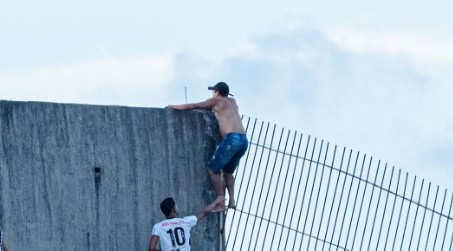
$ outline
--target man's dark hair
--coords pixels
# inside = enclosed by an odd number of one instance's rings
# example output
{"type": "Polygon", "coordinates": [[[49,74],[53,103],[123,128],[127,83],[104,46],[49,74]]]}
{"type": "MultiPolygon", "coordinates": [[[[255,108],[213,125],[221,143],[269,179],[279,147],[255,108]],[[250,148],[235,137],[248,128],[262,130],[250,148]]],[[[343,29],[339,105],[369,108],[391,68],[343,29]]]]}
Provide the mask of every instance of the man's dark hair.
{"type": "Polygon", "coordinates": [[[175,206],[175,202],[173,198],[170,197],[165,199],[161,202],[160,206],[162,213],[166,216],[168,216],[171,212],[175,206]]]}
{"type": "Polygon", "coordinates": [[[225,97],[226,96],[230,95],[233,96],[233,95],[229,93],[229,86],[224,82],[218,82],[216,85],[208,87],[208,90],[211,90],[218,91],[220,95],[225,97]]]}

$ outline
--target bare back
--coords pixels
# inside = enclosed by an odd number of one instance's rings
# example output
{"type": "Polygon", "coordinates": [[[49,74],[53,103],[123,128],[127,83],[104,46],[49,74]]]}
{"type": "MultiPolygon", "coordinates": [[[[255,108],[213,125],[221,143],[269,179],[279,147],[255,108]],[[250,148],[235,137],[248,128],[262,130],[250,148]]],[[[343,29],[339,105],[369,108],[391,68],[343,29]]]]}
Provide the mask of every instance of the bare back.
{"type": "Polygon", "coordinates": [[[219,96],[214,98],[215,100],[215,104],[213,108],[213,112],[214,112],[219,125],[220,133],[222,137],[226,134],[233,132],[241,133],[242,134],[246,134],[239,114],[238,107],[236,103],[235,99],[226,97],[219,96]]]}

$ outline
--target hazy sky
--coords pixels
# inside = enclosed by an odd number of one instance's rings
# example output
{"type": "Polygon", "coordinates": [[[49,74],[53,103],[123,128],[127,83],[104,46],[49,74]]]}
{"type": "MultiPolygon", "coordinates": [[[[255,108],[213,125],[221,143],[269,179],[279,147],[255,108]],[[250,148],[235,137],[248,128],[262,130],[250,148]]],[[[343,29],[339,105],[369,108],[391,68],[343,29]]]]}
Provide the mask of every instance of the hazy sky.
{"type": "Polygon", "coordinates": [[[240,106],[241,113],[329,141],[334,144],[358,150],[452,191],[453,159],[453,53],[453,2],[445,0],[437,1],[303,1],[297,0],[261,1],[133,1],[50,1],[0,0],[0,99],[13,100],[157,107],[184,102],[184,88],[188,87],[188,102],[201,101],[211,96],[206,87],[220,81],[227,81],[240,106]]]}

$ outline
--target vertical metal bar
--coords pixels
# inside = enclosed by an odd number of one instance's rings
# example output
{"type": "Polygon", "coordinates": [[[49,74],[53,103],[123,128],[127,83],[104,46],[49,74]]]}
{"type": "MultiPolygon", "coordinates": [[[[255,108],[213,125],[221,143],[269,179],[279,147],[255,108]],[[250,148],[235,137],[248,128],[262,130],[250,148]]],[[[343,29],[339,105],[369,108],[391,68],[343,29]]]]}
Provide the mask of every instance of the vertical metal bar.
{"type": "MultiPolygon", "coordinates": [[[[335,195],[334,194],[333,199],[329,214],[327,222],[327,225],[325,234],[323,240],[325,240],[323,243],[322,250],[324,250],[325,245],[327,241],[327,237],[330,224],[330,222],[333,210],[337,196],[335,196],[336,194],[337,189],[338,191],[338,185],[342,171],[343,164],[346,148],[343,148],[343,151],[340,163],[340,166],[338,174],[335,185],[334,192],[335,190],[335,195]]],[[[332,170],[333,168],[333,162],[332,164],[332,170]]],[[[335,149],[336,151],[336,148],[335,149]]]]}
{"type": "MultiPolygon", "coordinates": [[[[284,149],[282,153],[282,157],[281,164],[279,169],[278,176],[276,183],[277,184],[281,183],[280,182],[281,173],[282,169],[283,162],[285,158],[286,151],[288,144],[290,133],[288,130],[287,137],[284,149]]],[[[269,214],[269,219],[271,219],[272,212],[275,204],[275,201],[278,188],[276,186],[269,214]]],[[[270,249],[273,249],[273,243],[275,235],[274,233],[272,236],[270,249]]],[[[278,222],[278,211],[277,214],[277,218],[274,225],[275,225],[274,232],[275,234],[275,230],[278,222]]],[[[269,224],[268,224],[266,228],[265,235],[267,235],[269,224]]]]}
{"type": "MultiPolygon", "coordinates": [[[[253,171],[255,164],[255,158],[259,148],[258,147],[260,142],[262,130],[263,128],[264,122],[261,123],[260,131],[256,144],[255,156],[254,156],[251,167],[250,176],[251,178],[252,176],[253,171]]],[[[249,220],[250,213],[253,200],[253,196],[250,200],[249,208],[247,211],[243,211],[243,212],[247,212],[247,216],[245,225],[247,225],[249,220]]],[[[255,191],[258,179],[258,176],[259,172],[256,172],[256,175],[254,180],[255,184],[253,187],[253,192],[251,193],[252,197],[255,191]]],[[[265,147],[261,147],[261,153],[258,168],[260,167],[263,156],[264,151],[265,147]]],[[[267,137],[269,125],[269,123],[268,123],[264,137],[264,141],[263,144],[264,146],[267,138],[267,137]]],[[[246,192],[247,191],[249,190],[250,178],[246,188],[246,192]]],[[[241,245],[240,243],[241,248],[239,249],[242,249],[243,241],[244,243],[245,238],[242,238],[241,245]]],[[[244,197],[244,208],[245,206],[245,201],[246,197],[244,197]]],[[[256,222],[256,218],[255,216],[255,220],[256,222]]],[[[252,228],[252,232],[253,234],[253,230],[252,228]]],[[[251,240],[249,240],[250,244],[251,240]]],[[[240,221],[241,217],[239,220],[240,221]]]]}
{"type": "MultiPolygon", "coordinates": [[[[291,161],[295,144],[296,140],[297,132],[294,132],[294,136],[290,152],[289,157],[285,178],[283,184],[281,196],[281,200],[278,208],[276,222],[278,222],[278,218],[279,219],[283,201],[284,201],[286,186],[287,183],[289,170],[291,165],[291,161]]],[[[283,233],[283,227],[282,229],[277,247],[277,248],[280,247],[281,240],[283,233]]],[[[282,225],[284,225],[286,217],[286,213],[282,222],[282,225]]],[[[284,158],[282,158],[281,169],[283,168],[284,160],[284,158]]],[[[271,244],[271,247],[273,247],[273,242],[275,235],[274,233],[271,244]]],[[[277,229],[277,225],[276,224],[274,228],[274,232],[275,234],[277,229]]],[[[290,132],[288,132],[288,140],[290,136],[290,132]]],[[[288,193],[288,204],[289,202],[289,197],[290,193],[288,193]]],[[[285,153],[286,155],[286,150],[285,153]]]]}
{"type": "MultiPolygon", "coordinates": [[[[321,169],[321,175],[318,188],[317,193],[315,204],[313,212],[313,222],[310,229],[310,236],[312,236],[312,232],[316,218],[316,214],[318,210],[317,211],[318,206],[319,198],[320,193],[323,182],[324,173],[324,169],[326,165],[327,156],[329,149],[329,142],[327,142],[324,159],[321,169]]],[[[308,242],[307,249],[309,249],[312,237],[310,237],[308,242]]],[[[321,228],[321,223],[320,226],[321,228]]]]}
{"type": "MultiPolygon", "coordinates": [[[[258,167],[260,169],[264,153],[267,137],[269,130],[269,123],[267,123],[266,131],[264,137],[263,145],[261,148],[261,155],[258,167]]],[[[257,204],[255,215],[251,232],[254,233],[256,221],[257,218],[260,199],[258,201],[257,199],[258,206],[257,204]]],[[[263,178],[263,185],[266,177],[267,166],[266,166],[263,178]]],[[[255,179],[257,183],[258,177],[260,172],[258,171],[257,170],[255,179]]],[[[250,247],[252,242],[252,238],[250,238],[248,250],[250,250],[250,247]]],[[[253,189],[252,195],[256,194],[255,193],[256,187],[256,184],[253,189]]],[[[260,195],[261,198],[262,190],[264,189],[259,189],[261,190],[260,195]]],[[[268,161],[269,159],[270,153],[269,155],[268,153],[268,161]]],[[[250,206],[249,211],[251,211],[251,207],[250,206]]],[[[247,223],[248,221],[248,216],[247,218],[247,223]]],[[[271,144],[272,146],[272,142],[271,140],[271,144]]],[[[241,245],[242,247],[242,242],[241,245]]]]}
{"type": "MultiPolygon", "coordinates": [[[[359,223],[360,221],[363,204],[365,200],[365,197],[368,185],[369,178],[371,173],[371,169],[372,163],[373,158],[371,156],[368,167],[366,180],[364,190],[362,196],[361,202],[359,210],[359,216],[358,214],[357,224],[355,228],[351,249],[352,251],[354,248],[356,235],[359,228],[359,223]]],[[[362,238],[362,242],[365,235],[365,229],[363,229],[362,232],[363,233],[362,238]]],[[[376,176],[374,177],[377,177],[377,173],[379,169],[377,167],[376,172],[376,176]]],[[[372,196],[370,199],[370,205],[372,201],[372,196]]],[[[367,216],[366,221],[368,220],[368,213],[367,216]]],[[[363,161],[364,163],[365,161],[365,157],[363,161]]],[[[352,222],[351,220],[351,224],[352,226],[352,222]]],[[[363,162],[362,166],[364,164],[363,162]]],[[[365,224],[366,227],[366,222],[365,224]]]]}
{"type": "MultiPolygon", "coordinates": [[[[305,165],[307,157],[308,150],[310,142],[311,136],[309,135],[308,137],[304,155],[302,164],[302,168],[297,191],[296,194],[296,199],[293,206],[295,208],[298,196],[300,189],[301,182],[303,178],[303,173],[305,169],[305,165]]],[[[305,195],[305,192],[304,192],[301,204],[300,214],[298,220],[296,229],[299,229],[302,211],[304,203],[303,203],[305,195]]],[[[295,250],[295,246],[297,239],[296,237],[294,243],[293,241],[293,246],[291,250],[295,250]]],[[[303,239],[303,236],[302,237],[303,239]]]]}
{"type": "MultiPolygon", "coordinates": [[[[434,199],[434,203],[431,214],[432,213],[431,217],[430,224],[426,240],[425,249],[426,250],[427,250],[429,238],[433,221],[435,210],[436,205],[437,201],[438,194],[439,190],[439,186],[437,186],[435,200],[434,199]]],[[[421,239],[421,233],[419,238],[421,239]]],[[[425,205],[428,206],[428,204],[425,205]]]]}
{"type": "MultiPolygon", "coordinates": [[[[314,154],[316,147],[317,140],[315,137],[313,147],[310,159],[309,160],[309,164],[307,176],[304,189],[301,205],[302,205],[302,208],[305,204],[305,198],[309,180],[311,172],[311,168],[313,161],[314,154]]],[[[303,242],[304,236],[302,235],[301,237],[301,241],[299,250],[300,250],[303,242]]],[[[302,211],[301,209],[301,215],[298,217],[302,217],[302,211]]],[[[302,233],[302,234],[306,234],[305,233],[303,230],[302,233]]],[[[306,216],[305,219],[305,223],[303,224],[306,224],[306,216]]],[[[295,250],[294,247],[293,250],[295,250]]],[[[299,230],[299,227],[298,228],[299,230]]]]}
{"type": "MultiPolygon", "coordinates": [[[[239,196],[241,194],[243,181],[245,175],[245,171],[250,153],[250,152],[248,149],[246,156],[245,162],[243,166],[244,166],[241,178],[241,182],[238,184],[240,185],[238,191],[237,195],[239,196]]],[[[257,121],[255,118],[249,144],[249,149],[252,147],[250,147],[253,140],[253,138],[255,130],[256,122],[257,121]]],[[[232,225],[229,230],[228,238],[226,242],[226,247],[227,247],[230,240],[231,232],[233,228],[232,225]]],[[[250,122],[250,118],[249,118],[247,123],[246,130],[247,131],[248,131],[250,122]]],[[[232,220],[233,223],[236,215],[236,209],[233,213],[232,220]]],[[[236,234],[239,228],[239,223],[236,230],[236,234]]],[[[236,171],[236,175],[237,177],[238,170],[237,168],[236,171]]],[[[235,236],[234,241],[235,243],[236,238],[235,236]]]]}
{"type": "MultiPolygon", "coordinates": [[[[433,250],[437,250],[435,249],[437,242],[437,241],[439,230],[441,223],[442,216],[443,212],[446,199],[447,191],[446,189],[444,193],[444,198],[442,204],[441,210],[439,214],[439,217],[437,225],[436,235],[434,240],[433,249],[433,250]]],[[[448,222],[448,219],[447,220],[448,222]]],[[[425,249],[426,251],[426,248],[425,249]]]]}
{"type": "MultiPolygon", "coordinates": [[[[313,195],[314,187],[316,183],[317,174],[320,158],[323,147],[324,142],[325,141],[321,140],[321,145],[319,151],[318,157],[316,163],[315,174],[313,179],[313,183],[312,185],[310,194],[308,202],[307,212],[305,218],[308,219],[308,217],[311,207],[311,202],[313,195]]],[[[307,220],[306,220],[303,227],[302,233],[305,233],[306,223],[307,225],[307,220]]],[[[301,247],[302,247],[303,239],[302,237],[301,243],[301,247]]],[[[312,236],[309,236],[309,240],[311,237],[312,236]]],[[[316,139],[315,140],[316,142],[316,139]]]]}
{"type": "MultiPolygon", "coordinates": [[[[406,196],[406,191],[408,179],[408,174],[406,171],[406,177],[405,181],[404,190],[401,202],[400,212],[399,213],[397,226],[395,232],[397,235],[398,233],[399,227],[401,219],[403,207],[406,196]]],[[[390,250],[395,250],[395,246],[397,238],[396,239],[396,234],[393,240],[393,241],[392,249],[390,250]]],[[[401,247],[400,248],[401,250],[401,247]]]]}
{"type": "Polygon", "coordinates": [[[417,177],[415,175],[414,179],[414,183],[412,188],[411,197],[408,206],[408,210],[406,214],[406,220],[404,228],[403,235],[401,240],[401,244],[400,249],[402,250],[403,245],[404,243],[405,235],[407,227],[411,205],[413,202],[413,196],[415,188],[416,180],[417,177]]]}
{"type": "MultiPolygon", "coordinates": [[[[276,154],[270,178],[272,181],[274,173],[278,157],[278,155],[277,154],[280,148],[283,136],[284,130],[283,128],[282,128],[280,136],[279,141],[277,148],[276,154]]],[[[268,187],[267,194],[265,200],[264,206],[262,207],[266,208],[267,202],[269,197],[271,186],[270,184],[268,187]]],[[[264,239],[265,238],[267,234],[267,230],[269,226],[269,222],[266,227],[266,231],[264,235],[264,239]]],[[[261,227],[260,227],[258,232],[256,236],[260,236],[261,231],[261,227]]],[[[271,212],[268,214],[271,215],[271,212]]],[[[271,209],[272,211],[272,208],[271,209]]]]}
{"type": "MultiPolygon", "coordinates": [[[[394,165],[392,168],[389,185],[386,196],[385,204],[383,208],[384,208],[382,218],[378,235],[378,239],[375,250],[378,250],[378,248],[380,241],[379,242],[382,232],[382,231],[384,224],[385,215],[388,203],[389,196],[393,179],[394,173],[394,165]]],[[[392,222],[389,222],[389,228],[391,223],[392,222]]],[[[393,211],[392,209],[392,213],[393,215],[393,211]]],[[[398,181],[399,183],[399,180],[398,181]]],[[[385,249],[385,246],[384,247],[385,249]]]]}
{"type": "MultiPolygon", "coordinates": [[[[399,169],[398,174],[398,178],[396,188],[395,197],[393,203],[392,210],[390,218],[388,225],[388,228],[385,242],[384,246],[384,250],[386,249],[390,232],[392,221],[393,223],[393,219],[394,211],[396,206],[396,202],[397,200],[399,187],[401,175],[401,169],[399,169]]],[[[397,230],[395,233],[395,237],[397,232],[397,230]]],[[[376,250],[378,249],[376,246],[376,250]]],[[[389,189],[390,191],[390,188],[389,189]]],[[[399,222],[399,219],[398,220],[399,222]]],[[[378,243],[379,245],[379,242],[378,243]]]]}
{"type": "MultiPolygon", "coordinates": [[[[362,248],[363,243],[366,233],[366,229],[368,224],[370,209],[371,211],[371,206],[373,201],[374,189],[374,185],[372,188],[372,192],[370,198],[368,207],[365,219],[364,229],[362,231],[362,236],[359,249],[360,251],[362,248]]],[[[376,184],[379,171],[380,164],[380,160],[379,159],[375,174],[373,184],[376,184]]],[[[370,174],[371,172],[370,167],[371,169],[372,161],[372,157],[371,157],[369,165],[368,174],[370,174]]],[[[367,181],[369,181],[368,175],[367,176],[367,181]]],[[[364,190],[364,194],[365,196],[365,192],[364,190]]]]}
{"type": "MultiPolygon", "coordinates": [[[[350,150],[346,171],[345,173],[340,196],[338,207],[336,211],[335,221],[334,222],[334,226],[336,226],[342,202],[343,202],[344,188],[345,190],[346,181],[349,173],[349,169],[352,155],[352,150],[350,150]]],[[[334,236],[336,228],[334,228],[331,236],[330,243],[334,242],[333,241],[334,236]]],[[[340,235],[339,239],[341,237],[342,227],[343,229],[343,222],[340,228],[340,235]]],[[[340,243],[338,242],[337,242],[338,244],[340,243]]],[[[344,222],[344,217],[343,220],[344,222]]]]}
{"type": "Polygon", "coordinates": [[[422,183],[420,191],[419,198],[416,204],[416,213],[414,219],[413,228],[412,226],[411,236],[409,244],[409,246],[408,250],[410,250],[412,242],[414,232],[416,224],[417,217],[418,215],[418,211],[420,206],[420,202],[422,194],[424,183],[424,179],[422,179],[422,183]]]}
{"type": "MultiPolygon", "coordinates": [[[[446,220],[446,222],[444,234],[442,245],[441,251],[443,250],[446,238],[446,236],[448,229],[448,224],[450,220],[451,208],[452,210],[453,202],[453,192],[452,195],[448,217],[446,220]]],[[[452,239],[453,241],[453,236],[452,239]]],[[[450,249],[451,251],[451,246],[450,249]]]]}
{"type": "MultiPolygon", "coordinates": [[[[255,153],[254,153],[250,169],[250,173],[249,177],[253,177],[252,176],[255,164],[256,157],[259,149],[258,145],[260,141],[264,124],[264,122],[262,122],[260,128],[258,136],[257,143],[255,149],[255,153]]],[[[250,200],[250,204],[249,209],[248,211],[241,210],[244,211],[240,214],[239,218],[239,222],[241,222],[242,217],[243,213],[247,213],[246,225],[247,223],[249,218],[249,214],[248,213],[250,210],[252,204],[252,200],[250,200]]],[[[247,195],[251,193],[249,193],[247,192],[243,197],[243,208],[247,207],[246,206],[247,195]]],[[[245,191],[250,191],[249,190],[250,183],[252,179],[250,178],[249,178],[247,182],[247,183],[245,191]]],[[[245,238],[242,238],[241,244],[241,248],[242,250],[242,245],[245,238]]],[[[235,245],[235,241],[233,244],[233,249],[235,245]]],[[[235,240],[237,237],[237,233],[236,231],[236,235],[235,240]]],[[[255,180],[255,186],[256,184],[256,178],[255,180]]]]}
{"type": "MultiPolygon", "coordinates": [[[[369,250],[371,243],[374,230],[376,220],[377,216],[378,209],[380,204],[380,200],[383,188],[383,185],[387,168],[387,164],[385,164],[385,166],[383,176],[381,181],[381,185],[379,187],[379,191],[378,200],[376,205],[375,212],[371,229],[371,232],[369,237],[368,250],[369,250]]],[[[372,196],[373,198],[373,195],[372,196]]]]}
{"type": "MultiPolygon", "coordinates": [[[[346,205],[348,203],[350,198],[352,187],[354,182],[357,165],[360,152],[358,152],[357,155],[354,166],[354,170],[351,176],[352,176],[352,178],[349,189],[348,194],[346,201],[346,205]]],[[[337,243],[340,244],[341,237],[345,219],[346,217],[347,210],[345,208],[343,218],[340,229],[340,232],[337,243]]],[[[346,237],[346,242],[344,246],[347,248],[347,239],[346,237]]],[[[336,249],[337,251],[338,249],[338,245],[336,249]]],[[[366,156],[365,154],[365,156],[364,159],[366,156]]],[[[352,217],[351,218],[352,220],[352,217]]]]}
{"type": "MultiPolygon", "coordinates": [[[[362,163],[361,168],[360,175],[358,178],[355,176],[354,178],[359,179],[358,180],[357,192],[355,194],[354,203],[352,208],[352,212],[350,224],[349,223],[348,230],[346,239],[346,243],[345,247],[349,246],[347,245],[350,239],[349,237],[352,225],[353,222],[356,209],[357,200],[359,196],[359,193],[362,181],[363,170],[365,165],[366,155],[365,153],[362,163]]],[[[356,230],[358,229],[361,211],[359,211],[359,215],[357,221],[356,230]]],[[[372,162],[373,158],[371,156],[370,161],[370,167],[372,162]]],[[[379,165],[376,172],[376,176],[377,178],[377,173],[379,169],[379,165]]],[[[369,170],[367,176],[367,182],[368,180],[368,176],[370,172],[369,170]]],[[[365,188],[367,184],[365,181],[365,188]]],[[[365,194],[365,189],[364,192],[363,197],[365,194]]],[[[350,248],[353,249],[353,247],[350,248]]],[[[352,245],[354,244],[353,242],[352,245]]]]}
{"type": "Polygon", "coordinates": [[[453,248],[453,232],[452,235],[450,239],[450,246],[449,250],[453,250],[452,246],[453,248]]]}
{"type": "MultiPolygon", "coordinates": [[[[298,159],[300,158],[299,156],[301,144],[302,142],[303,134],[301,134],[299,138],[299,141],[297,151],[295,158],[295,162],[294,164],[292,176],[291,180],[290,189],[292,188],[294,183],[295,173],[297,167],[298,159]]],[[[290,222],[292,222],[295,210],[296,203],[297,199],[297,194],[294,198],[294,203],[293,210],[290,217],[290,222]]],[[[288,213],[290,197],[290,193],[288,196],[288,203],[285,212],[283,222],[285,222],[286,218],[286,216],[288,213]]],[[[287,245],[289,240],[289,233],[286,238],[284,250],[286,250],[287,245]]],[[[280,240],[279,242],[279,247],[280,245],[280,240]]],[[[298,180],[300,181],[300,180],[302,177],[298,180]]]]}
{"type": "MultiPolygon", "coordinates": [[[[272,134],[271,141],[269,149],[268,156],[266,163],[265,171],[263,179],[263,181],[265,181],[269,165],[271,154],[272,151],[276,151],[272,149],[275,134],[276,126],[274,125],[272,134]]],[[[258,248],[256,246],[258,242],[259,235],[261,228],[262,223],[265,211],[265,206],[267,202],[267,197],[266,195],[266,199],[264,202],[262,213],[262,217],[260,217],[260,222],[258,228],[258,232],[256,235],[256,239],[254,251],[255,250],[258,248]]],[[[264,187],[262,188],[260,192],[258,203],[262,202],[261,201],[261,197],[263,193],[264,189],[264,187]]],[[[258,213],[259,204],[258,205],[257,210],[257,215],[258,213]]],[[[270,189],[270,185],[269,183],[269,188],[267,189],[270,189]]],[[[279,148],[279,144],[278,146],[277,150],[279,148]]]]}
{"type": "Polygon", "coordinates": [[[453,250],[452,246],[453,248],[453,232],[452,235],[450,239],[450,246],[449,250],[453,250]]]}
{"type": "Polygon", "coordinates": [[[423,231],[423,227],[426,214],[426,209],[428,205],[429,198],[431,185],[431,182],[429,182],[428,187],[427,195],[425,204],[423,216],[421,224],[419,238],[418,236],[417,250],[419,249],[420,239],[421,241],[421,236],[423,231]]]}
{"type": "MultiPolygon", "coordinates": [[[[324,213],[327,201],[327,199],[329,192],[331,180],[332,172],[333,172],[333,168],[335,161],[337,147],[336,144],[334,147],[334,151],[332,161],[330,167],[327,167],[330,169],[328,178],[326,191],[323,204],[322,210],[320,218],[321,219],[319,225],[318,231],[316,237],[319,239],[320,232],[324,217],[324,213]]],[[[317,241],[315,246],[315,250],[317,249],[317,245],[318,241],[317,241]]],[[[323,239],[323,243],[327,242],[325,241],[327,240],[323,239]]]]}

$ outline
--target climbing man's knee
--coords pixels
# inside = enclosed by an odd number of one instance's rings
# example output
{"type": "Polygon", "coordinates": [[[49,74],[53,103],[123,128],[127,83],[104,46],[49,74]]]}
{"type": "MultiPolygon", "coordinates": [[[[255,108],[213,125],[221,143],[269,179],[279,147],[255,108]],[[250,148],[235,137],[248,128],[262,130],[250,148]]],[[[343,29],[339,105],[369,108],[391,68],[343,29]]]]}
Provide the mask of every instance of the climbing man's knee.
{"type": "Polygon", "coordinates": [[[208,167],[207,171],[209,175],[214,175],[215,174],[213,170],[209,168],[208,167]]]}

